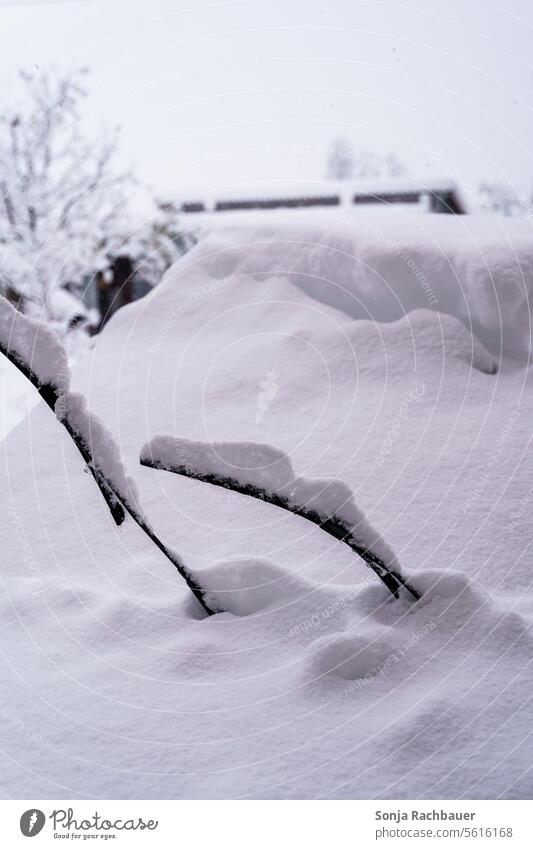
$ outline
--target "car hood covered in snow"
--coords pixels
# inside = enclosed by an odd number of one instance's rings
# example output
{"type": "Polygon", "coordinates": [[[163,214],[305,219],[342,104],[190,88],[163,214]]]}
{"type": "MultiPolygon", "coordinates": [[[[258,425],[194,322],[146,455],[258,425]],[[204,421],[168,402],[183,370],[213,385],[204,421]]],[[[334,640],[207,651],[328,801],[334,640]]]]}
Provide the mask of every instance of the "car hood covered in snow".
{"type": "Polygon", "coordinates": [[[161,537],[178,552],[226,611],[206,618],[173,569],[132,522],[116,528],[93,481],[50,411],[40,404],[3,444],[2,609],[3,793],[14,797],[334,797],[385,798],[530,797],[533,787],[527,741],[531,730],[531,522],[533,471],[529,450],[533,401],[529,367],[533,248],[530,223],[448,216],[393,216],[263,217],[209,230],[150,295],[118,312],[73,374],[73,387],[115,436],[145,512],[161,537]],[[160,435],[211,443],[262,443],[288,455],[297,476],[346,482],[359,508],[395,553],[405,574],[423,592],[422,600],[394,599],[352,551],[296,515],[210,484],[139,466],[141,446],[160,435]]]}

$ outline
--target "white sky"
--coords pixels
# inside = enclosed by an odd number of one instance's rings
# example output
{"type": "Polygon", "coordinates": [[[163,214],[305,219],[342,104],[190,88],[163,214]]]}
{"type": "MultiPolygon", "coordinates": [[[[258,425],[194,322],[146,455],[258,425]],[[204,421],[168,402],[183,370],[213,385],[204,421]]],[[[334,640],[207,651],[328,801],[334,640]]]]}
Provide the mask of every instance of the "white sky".
{"type": "Polygon", "coordinates": [[[61,67],[88,65],[93,71],[90,81],[91,97],[86,110],[97,128],[101,123],[122,125],[121,156],[161,193],[180,196],[250,181],[281,179],[322,180],[327,147],[334,136],[344,135],[358,146],[382,153],[394,150],[418,178],[449,174],[461,183],[466,192],[484,178],[508,182],[529,193],[533,187],[533,4],[528,0],[507,0],[503,4],[477,0],[415,0],[407,4],[374,0],[247,0],[207,3],[196,0],[94,0],[33,4],[24,1],[0,6],[0,95],[4,102],[17,95],[16,69],[55,64],[61,67]]]}

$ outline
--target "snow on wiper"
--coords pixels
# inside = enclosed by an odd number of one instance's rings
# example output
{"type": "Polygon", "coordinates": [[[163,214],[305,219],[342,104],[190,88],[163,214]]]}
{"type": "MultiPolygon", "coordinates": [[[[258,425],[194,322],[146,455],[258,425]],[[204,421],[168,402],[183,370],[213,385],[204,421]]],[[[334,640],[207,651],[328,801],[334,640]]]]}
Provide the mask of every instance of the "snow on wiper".
{"type": "MultiPolygon", "coordinates": [[[[58,419],[65,427],[74,440],[82,445],[90,459],[89,465],[111,493],[113,504],[126,507],[129,513],[135,513],[139,518],[144,519],[140,506],[136,485],[126,472],[118,445],[108,430],[98,417],[89,410],[83,395],[69,392],[59,397],[55,405],[55,412],[58,419]]],[[[122,521],[125,513],[122,509],[122,521]]]]}
{"type": "Polygon", "coordinates": [[[347,545],[366,562],[394,596],[398,597],[402,588],[417,600],[421,594],[405,580],[394,552],[371,525],[356,504],[351,489],[343,482],[336,480],[312,479],[296,476],[289,457],[284,453],[268,445],[252,443],[204,443],[168,436],[157,436],[143,446],[139,459],[142,465],[179,474],[197,480],[226,488],[284,509],[312,522],[329,534],[347,545]]]}
{"type": "Polygon", "coordinates": [[[0,347],[4,355],[22,371],[38,390],[50,386],[57,395],[67,392],[70,384],[70,371],[67,354],[56,332],[42,322],[24,315],[12,306],[7,299],[0,297],[0,347]]]}
{"type": "Polygon", "coordinates": [[[69,392],[70,372],[67,355],[57,334],[45,324],[24,315],[17,310],[4,298],[0,296],[0,351],[32,384],[71,437],[100,490],[116,524],[120,525],[124,522],[127,512],[150,539],[173,564],[208,615],[214,612],[205,601],[203,591],[178,556],[158,538],[142,513],[135,484],[126,473],[119,447],[111,434],[99,418],[89,411],[82,395],[69,392]]]}
{"type": "MultiPolygon", "coordinates": [[[[70,371],[67,354],[56,332],[44,323],[26,316],[13,307],[5,298],[0,297],[0,351],[29,380],[52,411],[56,414],[56,406],[60,398],[65,399],[69,393],[70,379],[70,371]]],[[[117,525],[123,524],[125,516],[122,506],[114,495],[111,488],[104,480],[91,459],[89,447],[66,419],[62,423],[74,442],[99,488],[117,525]]]]}

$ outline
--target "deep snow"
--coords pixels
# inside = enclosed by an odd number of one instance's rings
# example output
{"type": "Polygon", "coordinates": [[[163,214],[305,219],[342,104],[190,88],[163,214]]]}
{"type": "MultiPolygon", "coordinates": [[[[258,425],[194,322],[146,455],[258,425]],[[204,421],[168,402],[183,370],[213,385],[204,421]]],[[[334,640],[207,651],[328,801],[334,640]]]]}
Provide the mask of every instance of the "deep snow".
{"type": "Polygon", "coordinates": [[[147,298],[118,312],[73,375],[73,386],[116,437],[149,519],[214,595],[223,590],[227,612],[206,618],[174,570],[131,521],[117,529],[68,436],[42,403],[3,444],[2,611],[2,792],[9,797],[378,797],[383,798],[532,797],[532,768],[531,507],[533,502],[531,370],[525,367],[532,286],[530,224],[429,215],[410,220],[392,216],[291,225],[279,217],[208,233],[147,298]],[[425,592],[420,603],[393,599],[368,570],[354,569],[353,553],[305,520],[235,493],[138,465],[141,446],[159,433],[202,442],[263,442],[286,454],[301,477],[345,480],[357,504],[398,556],[405,572],[425,592]]]}

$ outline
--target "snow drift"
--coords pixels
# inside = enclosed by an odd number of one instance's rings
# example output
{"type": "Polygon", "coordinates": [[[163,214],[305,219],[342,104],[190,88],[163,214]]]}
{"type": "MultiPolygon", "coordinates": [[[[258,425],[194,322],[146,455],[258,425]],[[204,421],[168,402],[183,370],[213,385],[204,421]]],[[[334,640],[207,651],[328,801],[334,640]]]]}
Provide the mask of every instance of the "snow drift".
{"type": "Polygon", "coordinates": [[[286,278],[317,300],[340,310],[353,318],[392,322],[414,309],[427,309],[458,317],[497,357],[502,354],[524,359],[531,350],[531,331],[533,272],[533,231],[530,220],[513,220],[484,216],[407,216],[374,214],[334,216],[335,227],[324,225],[324,218],[308,216],[299,227],[288,217],[283,225],[283,215],[263,218],[261,225],[231,224],[210,229],[190,259],[196,268],[199,262],[209,277],[218,278],[239,274],[258,281],[277,274],[286,278]]]}

